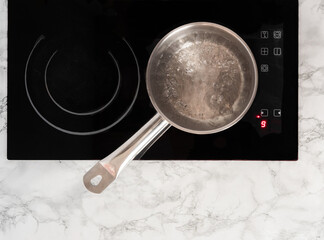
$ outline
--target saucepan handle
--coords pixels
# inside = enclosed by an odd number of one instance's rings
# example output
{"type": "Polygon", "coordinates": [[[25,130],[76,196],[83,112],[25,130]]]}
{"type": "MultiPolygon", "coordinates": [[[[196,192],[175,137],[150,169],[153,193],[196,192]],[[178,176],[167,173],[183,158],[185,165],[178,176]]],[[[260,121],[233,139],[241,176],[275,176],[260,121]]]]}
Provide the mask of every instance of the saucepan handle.
{"type": "Polygon", "coordinates": [[[137,158],[141,156],[158,139],[168,130],[171,125],[158,114],[157,114],[127,141],[107,157],[100,161],[85,174],[83,179],[85,187],[90,191],[94,193],[100,193],[114,181],[118,176],[122,170],[126,167],[128,163],[137,158]]]}

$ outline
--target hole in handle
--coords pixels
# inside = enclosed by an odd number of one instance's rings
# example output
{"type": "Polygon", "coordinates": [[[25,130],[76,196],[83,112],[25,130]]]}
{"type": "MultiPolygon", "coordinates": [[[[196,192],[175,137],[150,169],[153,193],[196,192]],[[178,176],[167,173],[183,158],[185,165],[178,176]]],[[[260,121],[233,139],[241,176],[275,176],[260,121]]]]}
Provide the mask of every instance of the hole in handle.
{"type": "Polygon", "coordinates": [[[103,175],[98,175],[96,176],[90,180],[90,182],[92,185],[93,186],[97,186],[101,181],[103,177],[101,176],[103,175]]]}
{"type": "Polygon", "coordinates": [[[110,174],[110,172],[103,166],[102,166],[101,162],[99,162],[94,166],[84,175],[83,180],[85,187],[90,191],[94,193],[100,193],[116,179],[116,177],[110,174]]]}

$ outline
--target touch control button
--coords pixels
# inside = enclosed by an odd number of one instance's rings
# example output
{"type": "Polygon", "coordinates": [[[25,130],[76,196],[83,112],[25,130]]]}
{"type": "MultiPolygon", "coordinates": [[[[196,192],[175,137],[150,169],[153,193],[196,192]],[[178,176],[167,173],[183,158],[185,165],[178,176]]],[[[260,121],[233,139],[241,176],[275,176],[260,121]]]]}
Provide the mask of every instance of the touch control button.
{"type": "Polygon", "coordinates": [[[261,48],[261,55],[264,56],[270,55],[269,54],[269,48],[263,47],[265,48],[261,48]]]}
{"type": "Polygon", "coordinates": [[[273,112],[274,117],[281,117],[282,113],[281,109],[274,109],[273,112]]]}
{"type": "Polygon", "coordinates": [[[267,64],[262,64],[261,67],[261,72],[265,73],[269,72],[269,65],[267,64]]]}
{"type": "Polygon", "coordinates": [[[276,56],[281,56],[282,54],[282,49],[280,48],[274,48],[273,50],[273,54],[276,56]]]}
{"type": "Polygon", "coordinates": [[[269,31],[261,31],[261,39],[268,39],[269,37],[269,31]]]}
{"type": "Polygon", "coordinates": [[[260,113],[261,117],[268,117],[269,115],[269,110],[267,109],[262,109],[260,113]]]}
{"type": "Polygon", "coordinates": [[[273,34],[274,39],[281,39],[282,37],[282,31],[274,31],[273,34]]]}

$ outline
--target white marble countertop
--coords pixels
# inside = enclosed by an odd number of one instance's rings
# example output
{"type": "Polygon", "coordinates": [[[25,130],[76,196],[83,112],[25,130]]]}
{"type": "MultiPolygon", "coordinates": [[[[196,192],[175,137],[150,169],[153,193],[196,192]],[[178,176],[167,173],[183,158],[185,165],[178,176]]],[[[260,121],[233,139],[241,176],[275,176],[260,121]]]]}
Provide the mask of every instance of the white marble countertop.
{"type": "Polygon", "coordinates": [[[147,162],[135,161],[123,172],[118,180],[106,191],[100,195],[95,195],[87,191],[82,184],[83,174],[95,163],[91,161],[6,161],[6,97],[7,75],[7,1],[0,0],[0,233],[1,240],[87,239],[131,240],[142,239],[175,239],[270,240],[324,240],[324,46],[324,0],[300,0],[300,71],[299,79],[300,91],[300,125],[299,130],[300,160],[296,162],[147,162]]]}

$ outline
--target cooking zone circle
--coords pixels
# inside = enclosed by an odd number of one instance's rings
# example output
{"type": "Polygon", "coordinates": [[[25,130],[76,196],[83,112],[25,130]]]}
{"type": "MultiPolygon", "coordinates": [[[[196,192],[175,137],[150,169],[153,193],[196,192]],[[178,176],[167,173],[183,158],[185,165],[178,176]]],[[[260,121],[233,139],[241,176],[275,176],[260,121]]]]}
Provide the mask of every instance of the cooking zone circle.
{"type": "Polygon", "coordinates": [[[114,39],[106,49],[106,51],[94,44],[91,45],[85,41],[76,42],[57,39],[48,39],[42,35],[36,42],[28,58],[25,69],[25,86],[28,98],[32,106],[38,115],[48,124],[58,130],[69,134],[78,135],[91,135],[103,132],[109,129],[118,123],[129,113],[137,97],[140,83],[140,76],[138,63],[135,55],[129,43],[124,39],[114,39]],[[123,79],[127,80],[127,85],[123,83],[123,79]]]}
{"type": "Polygon", "coordinates": [[[108,107],[118,94],[120,86],[120,72],[118,64],[111,51],[108,56],[112,59],[103,59],[106,61],[97,61],[91,64],[92,66],[88,67],[88,55],[78,51],[75,58],[69,59],[71,55],[67,55],[61,54],[55,51],[47,63],[45,70],[45,86],[49,96],[56,105],[63,110],[71,114],[80,115],[91,115],[99,112],[108,107]],[[110,68],[115,65],[116,70],[110,68]],[[54,56],[63,55],[61,58],[54,56]],[[62,72],[65,74],[56,74],[62,72]],[[56,66],[51,68],[54,64],[56,66]]]}

